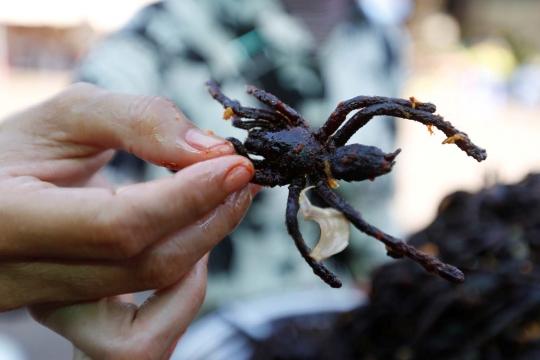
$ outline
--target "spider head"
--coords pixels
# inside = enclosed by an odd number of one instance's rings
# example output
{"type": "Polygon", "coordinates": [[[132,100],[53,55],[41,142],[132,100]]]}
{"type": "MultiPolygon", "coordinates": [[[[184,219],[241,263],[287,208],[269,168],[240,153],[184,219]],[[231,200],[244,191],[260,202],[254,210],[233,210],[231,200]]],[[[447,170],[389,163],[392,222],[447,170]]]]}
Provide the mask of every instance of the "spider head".
{"type": "Polygon", "coordinates": [[[337,179],[348,181],[360,181],[370,179],[389,173],[395,163],[394,159],[401,152],[401,148],[389,154],[383,152],[376,147],[356,144],[349,145],[337,148],[334,153],[330,155],[328,160],[330,164],[330,168],[333,176],[337,179]]]}

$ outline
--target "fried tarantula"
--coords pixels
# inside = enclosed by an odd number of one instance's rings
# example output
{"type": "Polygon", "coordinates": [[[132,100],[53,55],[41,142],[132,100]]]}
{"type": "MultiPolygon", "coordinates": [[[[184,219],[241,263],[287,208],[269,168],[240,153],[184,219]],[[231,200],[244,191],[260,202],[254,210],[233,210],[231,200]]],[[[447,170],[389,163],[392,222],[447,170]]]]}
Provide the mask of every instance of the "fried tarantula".
{"type": "Polygon", "coordinates": [[[331,191],[331,187],[336,187],[336,180],[355,181],[370,180],[390,172],[401,149],[388,154],[375,147],[358,144],[345,145],[351,136],[376,116],[392,116],[416,121],[428,126],[430,133],[433,126],[442,131],[447,137],[443,144],[454,143],[468,155],[480,162],[486,159],[486,151],[473,144],[465,133],[459,131],[441,117],[434,114],[436,107],[430,103],[421,103],[412,98],[408,100],[380,97],[359,96],[340,103],[327,120],[318,130],[312,131],[308,122],[299,113],[276,97],[252,85],[246,87],[247,92],[269,107],[269,109],[258,109],[241,106],[238,101],[232,100],[223,94],[214,80],[207,80],[206,87],[211,96],[225,107],[224,119],[232,119],[232,126],[249,131],[244,144],[235,138],[227,138],[233,145],[237,153],[250,159],[254,163],[255,173],[251,183],[269,187],[289,185],[289,192],[286,214],[286,226],[300,253],[316,275],[332,287],[340,288],[342,284],[337,276],[326,268],[323,263],[310,256],[311,249],[306,245],[299,229],[297,215],[300,209],[299,200],[308,180],[315,188],[317,193],[334,209],[342,213],[356,228],[386,245],[387,255],[397,259],[406,256],[423,266],[425,270],[457,283],[463,282],[464,276],[460,270],[418,250],[402,241],[381,231],[364,220],[361,214],[345,201],[331,191]],[[251,159],[248,153],[263,157],[263,159],[251,159]],[[353,110],[359,110],[346,122],[346,118],[353,110]]]}

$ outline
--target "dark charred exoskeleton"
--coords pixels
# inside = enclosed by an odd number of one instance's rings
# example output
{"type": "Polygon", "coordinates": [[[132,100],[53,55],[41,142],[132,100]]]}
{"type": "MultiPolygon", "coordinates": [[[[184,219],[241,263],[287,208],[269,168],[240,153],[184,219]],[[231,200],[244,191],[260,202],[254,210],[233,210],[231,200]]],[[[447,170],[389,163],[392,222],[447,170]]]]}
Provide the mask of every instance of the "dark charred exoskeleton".
{"type": "Polygon", "coordinates": [[[274,96],[251,85],[246,86],[247,91],[271,109],[258,109],[241,106],[239,102],[228,98],[221,91],[215,81],[209,80],[206,84],[208,92],[225,107],[224,119],[232,119],[233,126],[249,131],[244,143],[234,138],[227,139],[233,144],[237,153],[250,159],[256,168],[252,183],[270,187],[289,185],[289,193],[286,215],[287,228],[301,254],[316,274],[333,287],[341,287],[341,281],[320,262],[310,257],[310,249],[305,243],[299,230],[297,217],[301,192],[306,186],[307,179],[314,186],[317,192],[331,207],[340,212],[358,229],[384,243],[390,256],[394,258],[408,257],[419,263],[427,270],[453,282],[462,282],[464,277],[461,271],[450,265],[441,262],[433,256],[425,254],[369,224],[353,207],[332,192],[331,188],[336,180],[359,181],[370,179],[389,173],[395,164],[394,160],[401,150],[388,154],[375,147],[357,144],[345,145],[352,135],[374,117],[384,115],[414,120],[428,126],[429,130],[436,127],[448,137],[443,143],[453,143],[479,162],[486,159],[486,152],[472,143],[465,133],[460,132],[438,115],[433,114],[437,110],[433,104],[392,98],[359,96],[338,104],[324,125],[312,132],[308,122],[300,114],[274,96]],[[260,155],[263,159],[251,159],[249,154],[260,155]],[[346,122],[346,118],[353,110],[359,110],[346,122]]]}

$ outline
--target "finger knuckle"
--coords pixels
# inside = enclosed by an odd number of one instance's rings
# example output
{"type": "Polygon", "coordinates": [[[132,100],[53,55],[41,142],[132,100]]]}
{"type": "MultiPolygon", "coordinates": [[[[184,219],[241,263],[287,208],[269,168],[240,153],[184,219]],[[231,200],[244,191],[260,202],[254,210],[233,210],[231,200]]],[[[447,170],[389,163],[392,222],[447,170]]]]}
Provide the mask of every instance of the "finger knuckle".
{"type": "Polygon", "coordinates": [[[59,113],[72,110],[86,102],[99,91],[101,91],[101,89],[94,85],[82,82],[78,82],[69,86],[61,92],[43,103],[39,107],[41,116],[45,119],[53,120],[57,117],[59,113]]]}
{"type": "Polygon", "coordinates": [[[141,225],[141,221],[135,216],[125,212],[121,212],[118,214],[99,215],[95,228],[97,233],[96,237],[99,246],[106,249],[110,258],[119,259],[127,259],[133,257],[141,252],[144,247],[146,234],[145,230],[141,225]]]}
{"type": "Polygon", "coordinates": [[[130,225],[126,224],[118,223],[124,226],[119,226],[115,229],[113,234],[108,238],[108,242],[110,249],[111,253],[115,258],[120,259],[128,259],[133,257],[140,253],[143,249],[143,242],[137,232],[130,225]]]}
{"type": "Polygon", "coordinates": [[[142,281],[146,286],[147,288],[156,289],[160,289],[168,287],[175,283],[184,275],[185,271],[182,259],[183,257],[183,252],[181,249],[180,253],[176,252],[172,254],[164,252],[158,255],[151,256],[143,267],[142,281]]]}
{"type": "Polygon", "coordinates": [[[141,95],[136,97],[135,97],[131,104],[129,112],[129,123],[133,130],[134,130],[141,135],[147,135],[150,133],[164,121],[163,117],[161,114],[163,109],[174,107],[180,114],[180,112],[174,103],[166,98],[147,95],[141,95]]]}
{"type": "MultiPolygon", "coordinates": [[[[176,272],[171,270],[167,270],[163,271],[157,271],[152,274],[154,275],[150,277],[148,283],[151,289],[163,289],[168,287],[174,284],[179,280],[180,280],[182,276],[180,272],[176,272]]],[[[161,269],[164,270],[163,266],[161,269]]]]}
{"type": "Polygon", "coordinates": [[[109,238],[110,249],[115,258],[120,260],[132,258],[141,252],[143,248],[142,244],[143,242],[138,239],[138,236],[129,229],[125,230],[117,230],[117,234],[109,238]]]}
{"type": "Polygon", "coordinates": [[[180,200],[186,209],[190,209],[190,218],[198,218],[203,215],[213,207],[208,205],[212,203],[211,196],[212,194],[215,199],[215,188],[206,174],[201,174],[201,176],[189,179],[184,188],[189,190],[183,193],[180,200]]]}

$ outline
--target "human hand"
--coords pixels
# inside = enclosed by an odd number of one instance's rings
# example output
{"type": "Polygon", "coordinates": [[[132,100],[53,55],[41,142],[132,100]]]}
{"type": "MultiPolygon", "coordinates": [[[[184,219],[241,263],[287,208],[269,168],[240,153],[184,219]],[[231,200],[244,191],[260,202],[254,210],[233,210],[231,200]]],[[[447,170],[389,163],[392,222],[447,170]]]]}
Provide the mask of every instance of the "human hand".
{"type": "MultiPolygon", "coordinates": [[[[253,173],[252,164],[243,157],[227,155],[233,153],[233,147],[223,139],[207,135],[194,127],[171,102],[159,98],[125,95],[106,91],[87,84],[77,84],[47,102],[15,115],[0,123],[0,201],[3,205],[0,212],[0,311],[36,304],[65,303],[97,299],[151,289],[184,288],[188,271],[220,240],[237,225],[249,205],[254,189],[247,185],[253,173]],[[104,183],[96,173],[114,154],[111,149],[123,149],[155,164],[166,164],[181,170],[172,177],[130,186],[117,193],[103,187],[104,183]]],[[[204,284],[204,277],[195,276],[196,283],[204,284]]],[[[46,322],[38,313],[37,319],[46,322]]]]}
{"type": "Polygon", "coordinates": [[[32,306],[31,312],[35,319],[67,338],[76,346],[73,360],[104,359],[127,359],[131,360],[146,359],[166,360],[170,358],[178,340],[199,309],[204,298],[206,287],[206,257],[205,255],[185,277],[172,286],[158,291],[139,307],[133,304],[132,295],[121,295],[93,301],[62,306],[45,304],[32,306]]]}

